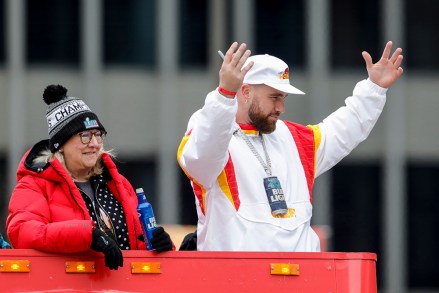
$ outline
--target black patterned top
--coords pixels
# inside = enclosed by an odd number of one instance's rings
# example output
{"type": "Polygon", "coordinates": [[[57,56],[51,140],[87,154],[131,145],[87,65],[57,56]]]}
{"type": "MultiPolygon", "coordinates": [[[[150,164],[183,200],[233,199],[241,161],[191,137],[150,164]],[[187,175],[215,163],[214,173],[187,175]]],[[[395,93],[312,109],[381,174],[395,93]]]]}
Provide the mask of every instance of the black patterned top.
{"type": "Polygon", "coordinates": [[[96,225],[98,227],[116,242],[121,250],[129,250],[130,246],[125,216],[122,206],[110,191],[103,176],[99,175],[91,178],[89,182],[83,183],[76,182],[77,185],[85,202],[92,219],[96,225]],[[93,191],[93,195],[89,193],[93,191]]]}

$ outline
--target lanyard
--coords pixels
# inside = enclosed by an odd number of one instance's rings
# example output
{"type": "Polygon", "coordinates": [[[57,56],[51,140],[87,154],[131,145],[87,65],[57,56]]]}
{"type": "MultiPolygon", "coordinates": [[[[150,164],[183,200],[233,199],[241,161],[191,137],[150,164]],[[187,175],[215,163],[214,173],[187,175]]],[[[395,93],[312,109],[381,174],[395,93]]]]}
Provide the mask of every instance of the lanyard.
{"type": "Polygon", "coordinates": [[[241,128],[240,128],[234,133],[238,133],[244,140],[254,155],[258,160],[264,169],[267,175],[270,176],[272,175],[271,168],[271,161],[268,154],[262,134],[259,131],[259,136],[261,140],[267,163],[265,163],[263,159],[249,139],[247,135],[243,132],[241,128]]]}

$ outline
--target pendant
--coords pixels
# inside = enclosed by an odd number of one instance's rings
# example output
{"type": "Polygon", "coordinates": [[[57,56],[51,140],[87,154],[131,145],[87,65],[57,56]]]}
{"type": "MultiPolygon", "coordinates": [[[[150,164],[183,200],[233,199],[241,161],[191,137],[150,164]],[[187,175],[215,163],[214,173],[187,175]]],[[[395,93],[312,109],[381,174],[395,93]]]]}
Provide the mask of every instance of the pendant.
{"type": "Polygon", "coordinates": [[[264,185],[266,193],[270,206],[272,213],[274,216],[287,214],[288,208],[285,199],[283,190],[280,184],[280,182],[276,176],[272,176],[264,178],[264,185]]]}

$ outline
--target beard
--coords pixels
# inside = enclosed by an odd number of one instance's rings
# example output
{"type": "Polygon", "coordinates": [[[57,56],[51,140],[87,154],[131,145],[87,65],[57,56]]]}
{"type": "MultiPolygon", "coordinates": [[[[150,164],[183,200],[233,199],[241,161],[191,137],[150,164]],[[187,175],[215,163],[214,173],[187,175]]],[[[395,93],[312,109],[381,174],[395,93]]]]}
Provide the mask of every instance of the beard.
{"type": "MultiPolygon", "coordinates": [[[[266,134],[272,133],[276,128],[276,124],[277,120],[273,121],[268,120],[273,114],[264,114],[257,104],[256,105],[253,101],[249,109],[248,114],[251,121],[251,124],[260,132],[266,134]]],[[[281,113],[277,112],[273,115],[279,116],[280,114],[281,113]]]]}

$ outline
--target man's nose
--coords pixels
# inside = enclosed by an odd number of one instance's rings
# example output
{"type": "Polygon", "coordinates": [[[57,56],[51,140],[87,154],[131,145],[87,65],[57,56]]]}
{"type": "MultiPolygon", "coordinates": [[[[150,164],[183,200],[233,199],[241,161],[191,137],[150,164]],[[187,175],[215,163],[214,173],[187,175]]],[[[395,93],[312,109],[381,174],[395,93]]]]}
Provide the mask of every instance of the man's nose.
{"type": "Polygon", "coordinates": [[[275,105],[275,109],[276,111],[281,113],[282,114],[284,113],[285,109],[284,99],[279,99],[281,100],[277,100],[275,105]]]}

